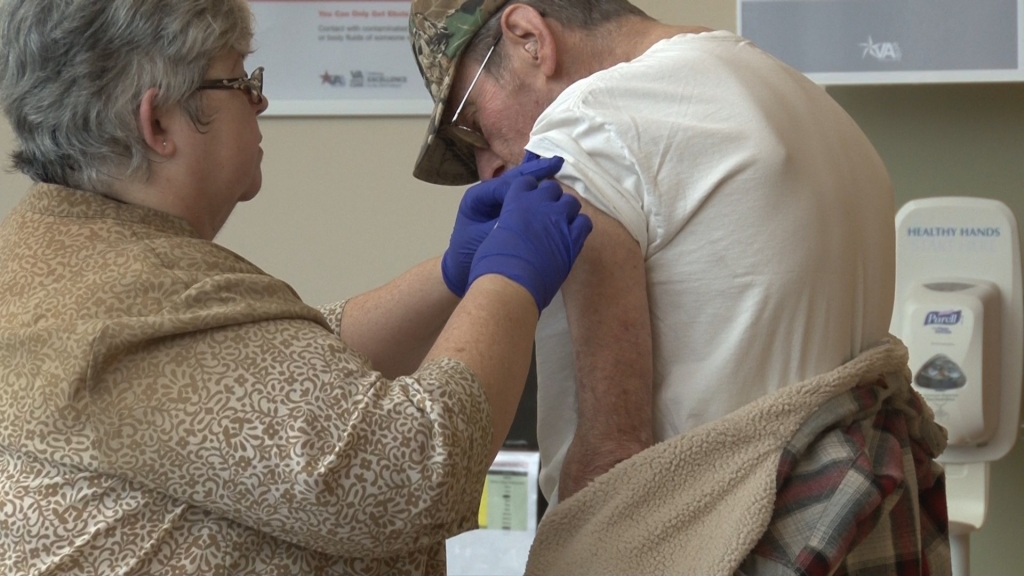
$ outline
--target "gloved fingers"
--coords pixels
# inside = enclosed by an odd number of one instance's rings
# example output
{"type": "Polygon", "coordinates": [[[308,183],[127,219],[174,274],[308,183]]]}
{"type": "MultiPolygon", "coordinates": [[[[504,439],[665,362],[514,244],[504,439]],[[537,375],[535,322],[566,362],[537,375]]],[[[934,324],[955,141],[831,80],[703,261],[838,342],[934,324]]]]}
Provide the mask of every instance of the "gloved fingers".
{"type": "Polygon", "coordinates": [[[580,213],[582,206],[578,199],[571,195],[562,193],[564,194],[559,197],[556,203],[561,213],[565,215],[568,221],[570,222],[580,213]]]}
{"type": "Polygon", "coordinates": [[[559,172],[564,163],[564,158],[557,156],[549,158],[541,157],[531,152],[527,151],[521,164],[508,170],[502,177],[507,176],[515,177],[522,176],[531,176],[539,180],[550,178],[559,172]]]}
{"type": "Polygon", "coordinates": [[[593,224],[590,218],[585,214],[578,214],[569,224],[569,233],[573,248],[573,260],[579,254],[582,249],[584,242],[593,229],[593,224]]]}
{"type": "MultiPolygon", "coordinates": [[[[501,209],[511,185],[515,184],[520,178],[529,177],[539,181],[553,177],[561,168],[564,161],[561,157],[543,158],[530,153],[522,164],[509,170],[497,178],[477,184],[467,190],[460,204],[460,213],[477,222],[484,222],[496,218],[500,213],[501,209]]],[[[530,190],[537,186],[534,182],[530,190]]]]}
{"type": "Polygon", "coordinates": [[[539,184],[537,180],[531,176],[520,176],[513,181],[507,188],[508,192],[506,198],[506,205],[510,202],[514,202],[513,198],[519,196],[526,194],[531,193],[537,189],[539,184]]]}
{"type": "Polygon", "coordinates": [[[579,201],[570,195],[563,194],[560,186],[556,182],[546,181],[537,185],[535,180],[525,177],[510,187],[509,196],[497,225],[480,245],[471,264],[467,286],[482,275],[493,273],[503,275],[527,289],[535,299],[539,310],[543,310],[563,283],[593,227],[591,220],[582,212],[579,201]]]}
{"type": "Polygon", "coordinates": [[[524,150],[524,157],[522,161],[523,163],[539,159],[542,157],[529,150],[524,150]]]}
{"type": "Polygon", "coordinates": [[[468,276],[468,268],[464,270],[460,270],[457,262],[453,264],[452,261],[455,257],[450,250],[443,255],[441,269],[442,279],[448,289],[459,298],[464,297],[466,289],[466,284],[468,276]]]}
{"type": "Polygon", "coordinates": [[[459,212],[474,221],[483,222],[495,218],[499,215],[509,188],[506,181],[500,178],[477,184],[468,189],[463,197],[459,212]]]}
{"type": "MultiPolygon", "coordinates": [[[[528,197],[522,197],[522,201],[527,201],[532,203],[555,202],[564,195],[561,186],[558,182],[551,180],[546,180],[539,183],[531,178],[532,186],[527,186],[525,181],[521,187],[518,179],[509,192],[518,196],[528,194],[528,197]]],[[[521,200],[517,198],[517,202],[521,200]]]]}
{"type": "Polygon", "coordinates": [[[509,187],[510,189],[514,189],[520,192],[528,192],[537,188],[542,181],[529,175],[524,175],[515,178],[515,179],[509,187]]]}

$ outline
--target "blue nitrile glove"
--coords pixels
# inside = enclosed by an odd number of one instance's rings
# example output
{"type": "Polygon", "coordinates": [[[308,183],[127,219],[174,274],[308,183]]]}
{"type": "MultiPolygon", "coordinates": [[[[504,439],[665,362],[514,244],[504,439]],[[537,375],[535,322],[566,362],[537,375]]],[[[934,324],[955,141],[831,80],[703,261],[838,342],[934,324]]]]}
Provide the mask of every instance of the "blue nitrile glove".
{"type": "Polygon", "coordinates": [[[584,214],[580,214],[581,204],[572,195],[563,194],[560,184],[549,179],[540,183],[529,177],[521,177],[513,182],[507,192],[504,204],[496,226],[480,246],[473,261],[469,277],[470,286],[477,278],[487,274],[499,274],[523,286],[534,298],[540,312],[546,307],[557,293],[568,275],[592,228],[592,221],[584,214]]]}
{"type": "Polygon", "coordinates": [[[509,187],[519,176],[531,176],[539,180],[552,177],[562,168],[563,158],[543,158],[528,152],[523,163],[498,177],[469,188],[461,201],[450,242],[441,262],[442,276],[447,287],[460,298],[465,295],[471,265],[477,249],[494,227],[509,187]]]}

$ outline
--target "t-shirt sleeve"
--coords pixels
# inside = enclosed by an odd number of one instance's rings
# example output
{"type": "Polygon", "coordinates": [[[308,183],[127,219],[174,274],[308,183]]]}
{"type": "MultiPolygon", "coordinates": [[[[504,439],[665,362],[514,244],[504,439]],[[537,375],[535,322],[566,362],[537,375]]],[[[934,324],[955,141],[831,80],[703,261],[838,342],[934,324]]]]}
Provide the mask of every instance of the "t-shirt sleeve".
{"type": "Polygon", "coordinates": [[[527,149],[541,156],[562,156],[566,162],[556,178],[602,211],[622,224],[637,241],[646,257],[649,244],[648,224],[644,209],[644,183],[633,154],[623,142],[622,133],[629,130],[628,124],[623,121],[624,115],[615,113],[613,102],[604,102],[588,93],[587,103],[583,104],[581,98],[561,98],[539,117],[531,134],[527,149]]]}

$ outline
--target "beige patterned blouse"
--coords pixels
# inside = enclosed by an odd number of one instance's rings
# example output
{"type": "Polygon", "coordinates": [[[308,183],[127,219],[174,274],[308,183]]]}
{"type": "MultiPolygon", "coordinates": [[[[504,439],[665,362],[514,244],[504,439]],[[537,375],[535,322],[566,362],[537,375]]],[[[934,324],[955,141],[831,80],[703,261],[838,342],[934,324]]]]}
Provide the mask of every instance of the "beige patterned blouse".
{"type": "Polygon", "coordinates": [[[443,574],[445,537],[474,527],[492,434],[488,404],[479,383],[464,365],[448,359],[434,362],[410,377],[387,381],[336,336],[342,305],[317,310],[302,303],[292,289],[228,250],[200,239],[183,220],[88,193],[38,184],[0,227],[0,574],[158,575],[163,574],[443,574]]]}

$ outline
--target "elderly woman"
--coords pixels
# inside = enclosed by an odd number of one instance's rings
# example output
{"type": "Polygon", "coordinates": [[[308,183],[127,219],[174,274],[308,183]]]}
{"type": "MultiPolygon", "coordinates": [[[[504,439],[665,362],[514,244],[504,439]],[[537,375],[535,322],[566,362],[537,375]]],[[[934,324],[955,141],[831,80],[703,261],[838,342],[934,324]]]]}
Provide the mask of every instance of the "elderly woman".
{"type": "Polygon", "coordinates": [[[513,417],[528,367],[538,313],[560,288],[591,226],[550,178],[559,168],[557,160],[536,160],[467,192],[445,257],[424,263],[381,289],[320,310],[305,305],[287,285],[211,242],[238,202],[253,199],[261,186],[259,114],[266,109],[261,69],[245,72],[253,26],[245,0],[3,0],[0,4],[0,103],[19,140],[13,165],[37,182],[0,228],[0,555],[11,574],[380,574],[444,572],[444,538],[473,526],[484,474],[513,417]]]}

